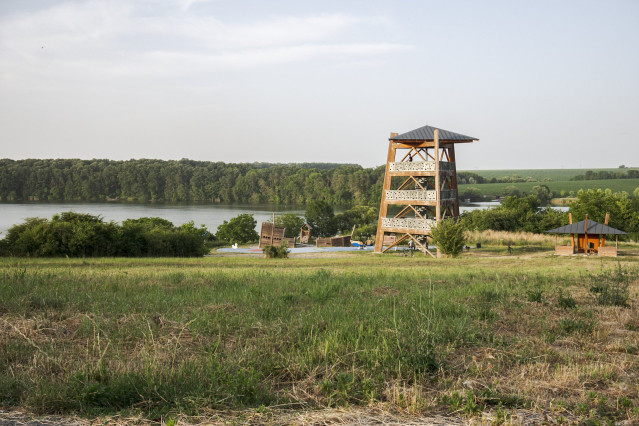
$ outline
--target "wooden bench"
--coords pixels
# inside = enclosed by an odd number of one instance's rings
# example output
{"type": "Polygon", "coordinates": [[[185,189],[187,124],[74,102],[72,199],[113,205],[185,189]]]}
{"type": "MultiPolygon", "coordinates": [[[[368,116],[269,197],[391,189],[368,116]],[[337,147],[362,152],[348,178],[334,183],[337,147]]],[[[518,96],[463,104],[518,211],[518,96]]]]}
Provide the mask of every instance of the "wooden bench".
{"type": "Polygon", "coordinates": [[[571,246],[556,246],[555,249],[555,254],[558,255],[573,255],[574,253],[574,248],[571,244],[571,246]]]}

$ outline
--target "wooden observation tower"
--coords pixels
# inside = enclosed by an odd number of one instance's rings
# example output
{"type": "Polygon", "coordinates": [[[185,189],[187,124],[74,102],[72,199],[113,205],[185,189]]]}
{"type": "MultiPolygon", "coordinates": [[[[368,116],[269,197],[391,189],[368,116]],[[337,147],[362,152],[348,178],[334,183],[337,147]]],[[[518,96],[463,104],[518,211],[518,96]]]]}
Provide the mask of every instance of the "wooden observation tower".
{"type": "Polygon", "coordinates": [[[434,256],[428,249],[427,239],[430,235],[430,230],[441,220],[459,216],[459,207],[454,144],[478,141],[476,138],[428,126],[424,126],[403,134],[391,133],[390,137],[375,246],[375,252],[380,253],[411,239],[420,250],[434,256]],[[392,234],[398,238],[388,238],[392,234]]]}

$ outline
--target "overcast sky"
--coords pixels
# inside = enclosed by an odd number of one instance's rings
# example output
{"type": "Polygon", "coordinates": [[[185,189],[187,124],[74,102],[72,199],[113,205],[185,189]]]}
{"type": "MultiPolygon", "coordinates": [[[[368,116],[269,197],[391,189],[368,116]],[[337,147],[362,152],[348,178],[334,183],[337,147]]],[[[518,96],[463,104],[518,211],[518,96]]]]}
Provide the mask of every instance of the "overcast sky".
{"type": "Polygon", "coordinates": [[[0,1],[0,158],[129,158],[189,159],[234,162],[347,162],[371,166],[384,164],[389,133],[408,131],[426,124],[480,138],[480,142],[458,146],[457,156],[459,169],[555,168],[639,166],[639,1],[505,1],[245,0],[110,0],[106,1],[4,0],[0,1]]]}

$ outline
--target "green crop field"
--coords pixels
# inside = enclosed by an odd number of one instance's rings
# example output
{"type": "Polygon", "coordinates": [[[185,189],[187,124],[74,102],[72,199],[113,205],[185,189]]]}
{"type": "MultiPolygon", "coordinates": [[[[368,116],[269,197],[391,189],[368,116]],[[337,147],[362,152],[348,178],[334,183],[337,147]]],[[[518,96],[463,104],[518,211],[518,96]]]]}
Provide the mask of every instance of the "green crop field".
{"type": "Polygon", "coordinates": [[[523,256],[504,257],[504,248],[487,249],[454,260],[359,253],[333,258],[295,258],[275,260],[247,257],[215,257],[191,259],[0,259],[0,408],[39,414],[96,417],[107,423],[129,419],[181,422],[234,421],[238,423],[322,423],[352,413],[361,422],[362,412],[407,421],[436,414],[463,422],[482,416],[498,423],[526,418],[534,422],[639,421],[639,302],[639,255],[631,248],[620,259],[556,258],[543,251],[522,252],[523,256]]]}
{"type": "Polygon", "coordinates": [[[502,195],[505,191],[506,187],[512,186],[517,188],[522,192],[530,192],[534,186],[541,185],[545,185],[549,187],[552,192],[560,193],[562,190],[568,192],[572,191],[576,192],[581,189],[610,189],[614,192],[624,191],[630,194],[637,188],[639,188],[639,179],[607,179],[607,180],[563,181],[537,182],[501,183],[467,184],[459,185],[459,189],[460,193],[470,187],[478,189],[482,195],[489,196],[493,196],[502,195]]]}
{"type": "Polygon", "coordinates": [[[523,178],[527,178],[530,177],[536,180],[542,181],[547,178],[553,181],[568,181],[575,176],[580,175],[584,175],[588,170],[597,171],[620,172],[627,173],[628,170],[633,169],[637,170],[637,168],[628,168],[624,169],[616,168],[599,168],[597,169],[525,169],[491,170],[468,170],[468,172],[475,173],[487,179],[509,177],[516,175],[523,178]]]}

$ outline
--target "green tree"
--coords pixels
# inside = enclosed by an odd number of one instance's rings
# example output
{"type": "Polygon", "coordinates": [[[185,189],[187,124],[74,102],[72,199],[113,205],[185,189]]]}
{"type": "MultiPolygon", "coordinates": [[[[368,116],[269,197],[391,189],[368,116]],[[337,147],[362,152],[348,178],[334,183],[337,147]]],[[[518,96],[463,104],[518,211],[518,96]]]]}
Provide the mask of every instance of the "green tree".
{"type": "Polygon", "coordinates": [[[292,213],[286,213],[275,217],[275,225],[279,227],[285,227],[285,237],[296,237],[300,234],[300,229],[305,223],[304,218],[292,213]]]}
{"type": "Polygon", "coordinates": [[[327,237],[332,236],[337,232],[333,207],[328,202],[320,200],[312,201],[308,204],[305,214],[306,221],[311,228],[311,231],[313,235],[321,237],[327,237]]]}
{"type": "Polygon", "coordinates": [[[635,229],[635,224],[639,217],[639,213],[635,208],[635,202],[624,192],[613,193],[611,190],[589,189],[588,191],[580,190],[577,195],[577,200],[570,205],[570,211],[573,215],[574,220],[583,220],[586,214],[588,214],[589,219],[602,223],[605,219],[606,212],[610,214],[609,226],[628,232],[639,232],[639,229],[635,229]]]}
{"type": "Polygon", "coordinates": [[[379,211],[377,207],[365,206],[356,206],[342,213],[335,215],[335,223],[338,231],[345,232],[350,232],[355,225],[358,228],[372,225],[376,226],[378,218],[379,211]]]}
{"type": "Polygon", "coordinates": [[[452,219],[446,219],[438,223],[436,227],[431,230],[433,240],[442,252],[447,255],[456,256],[462,251],[465,243],[464,232],[464,227],[461,221],[452,219]]]}
{"type": "MultiPolygon", "coordinates": [[[[513,196],[517,197],[521,195],[521,191],[515,186],[514,185],[510,185],[505,187],[502,193],[502,195],[508,197],[513,196]]],[[[517,176],[515,175],[514,175],[512,176],[517,176]]]]}
{"type": "Polygon", "coordinates": [[[217,229],[216,235],[217,239],[231,243],[242,243],[242,244],[256,241],[259,239],[259,235],[255,230],[257,223],[252,214],[241,214],[227,221],[224,221],[217,229]]]}
{"type": "Polygon", "coordinates": [[[532,188],[531,195],[536,196],[539,200],[541,205],[544,206],[549,205],[552,198],[552,193],[549,187],[545,185],[537,185],[532,188]]]}

